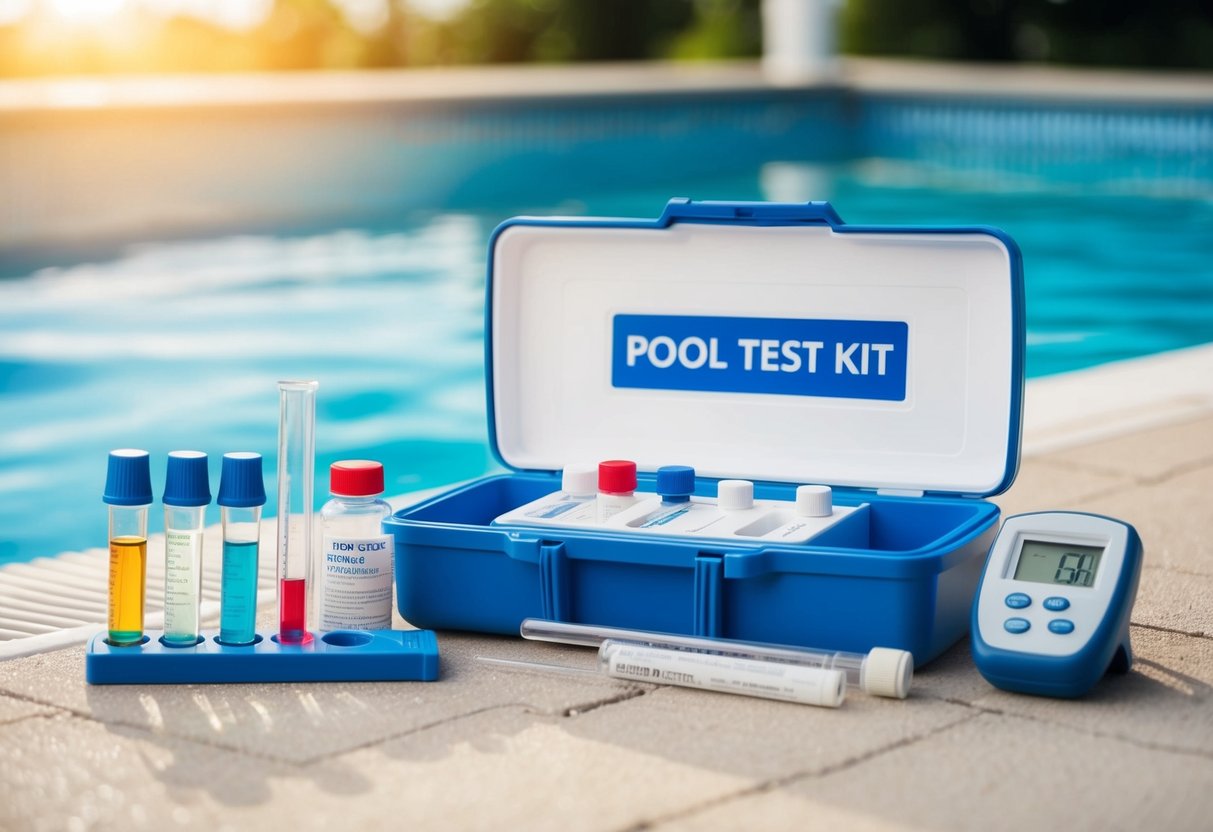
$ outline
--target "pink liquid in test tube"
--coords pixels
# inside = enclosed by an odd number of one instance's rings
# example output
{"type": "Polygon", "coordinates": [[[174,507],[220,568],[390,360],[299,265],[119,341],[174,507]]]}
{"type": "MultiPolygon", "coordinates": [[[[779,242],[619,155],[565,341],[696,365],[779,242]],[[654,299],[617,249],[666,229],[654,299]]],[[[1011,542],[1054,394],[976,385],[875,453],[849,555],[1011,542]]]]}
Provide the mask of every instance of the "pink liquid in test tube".
{"type": "Polygon", "coordinates": [[[306,612],[313,540],[314,434],[316,381],[280,381],[280,409],[278,476],[278,515],[279,643],[298,644],[310,641],[306,612]]]}

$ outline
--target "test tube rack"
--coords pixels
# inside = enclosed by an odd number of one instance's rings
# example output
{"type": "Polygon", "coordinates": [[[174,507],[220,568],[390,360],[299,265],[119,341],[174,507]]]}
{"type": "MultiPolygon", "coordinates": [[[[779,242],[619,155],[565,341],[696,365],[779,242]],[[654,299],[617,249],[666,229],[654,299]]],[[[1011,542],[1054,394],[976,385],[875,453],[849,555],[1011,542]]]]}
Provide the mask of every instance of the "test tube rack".
{"type": "Polygon", "coordinates": [[[104,632],[94,636],[88,645],[86,657],[86,681],[91,684],[156,684],[361,681],[435,681],[439,672],[439,652],[435,633],[428,630],[341,630],[315,633],[303,644],[281,644],[273,634],[259,633],[251,645],[229,645],[218,642],[218,631],[204,631],[196,645],[181,647],[164,644],[158,631],[147,631],[141,643],[127,646],[110,645],[104,632]]]}

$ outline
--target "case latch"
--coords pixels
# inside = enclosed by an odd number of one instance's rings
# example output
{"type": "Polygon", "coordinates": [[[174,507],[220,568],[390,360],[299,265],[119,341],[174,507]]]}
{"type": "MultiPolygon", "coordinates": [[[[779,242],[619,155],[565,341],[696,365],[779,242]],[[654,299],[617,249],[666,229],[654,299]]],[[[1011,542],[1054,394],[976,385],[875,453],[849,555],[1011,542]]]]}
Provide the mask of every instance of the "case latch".
{"type": "Polygon", "coordinates": [[[694,568],[694,591],[695,595],[694,610],[693,635],[713,638],[721,636],[723,620],[723,556],[719,554],[702,552],[696,556],[694,568]]]}

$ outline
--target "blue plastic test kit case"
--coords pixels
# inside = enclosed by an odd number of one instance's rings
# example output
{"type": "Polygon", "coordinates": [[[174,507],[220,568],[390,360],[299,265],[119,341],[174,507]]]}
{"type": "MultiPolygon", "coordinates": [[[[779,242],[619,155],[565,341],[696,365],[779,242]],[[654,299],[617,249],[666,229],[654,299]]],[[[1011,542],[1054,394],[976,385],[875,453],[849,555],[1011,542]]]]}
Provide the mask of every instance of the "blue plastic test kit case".
{"type": "Polygon", "coordinates": [[[881,646],[909,650],[920,666],[966,635],[977,581],[998,525],[999,508],[984,499],[1011,486],[1019,460],[1024,343],[1022,262],[1017,247],[1003,232],[985,227],[846,226],[828,203],[787,204],[674,201],[657,219],[517,218],[503,223],[491,238],[487,287],[486,355],[490,437],[495,456],[510,472],[477,480],[397,513],[383,524],[395,538],[398,609],[417,627],[514,634],[525,617],[855,651],[881,646]],[[656,468],[673,463],[696,467],[698,495],[714,496],[718,479],[753,479],[757,498],[792,500],[798,483],[830,484],[836,505],[867,505],[806,544],[642,536],[630,532],[492,525],[494,517],[559,489],[563,464],[615,458],[637,461],[641,490],[652,491],[656,468]]]}

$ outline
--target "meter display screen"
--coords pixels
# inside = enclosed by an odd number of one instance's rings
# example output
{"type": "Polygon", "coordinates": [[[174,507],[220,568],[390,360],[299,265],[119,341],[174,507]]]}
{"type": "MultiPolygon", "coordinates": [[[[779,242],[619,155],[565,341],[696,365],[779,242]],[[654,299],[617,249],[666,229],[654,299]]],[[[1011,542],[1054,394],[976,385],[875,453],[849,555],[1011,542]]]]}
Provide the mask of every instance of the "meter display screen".
{"type": "Polygon", "coordinates": [[[1067,586],[1092,587],[1105,547],[1075,545],[1024,539],[1013,579],[1018,580],[1067,586]]]}

